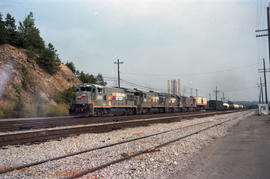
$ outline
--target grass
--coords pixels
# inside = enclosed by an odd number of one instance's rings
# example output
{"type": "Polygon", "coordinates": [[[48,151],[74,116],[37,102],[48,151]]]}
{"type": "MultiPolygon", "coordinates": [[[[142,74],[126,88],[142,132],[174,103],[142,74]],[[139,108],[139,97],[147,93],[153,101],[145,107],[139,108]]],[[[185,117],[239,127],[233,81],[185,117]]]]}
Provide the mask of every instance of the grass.
{"type": "Polygon", "coordinates": [[[48,103],[36,104],[23,104],[23,108],[21,108],[21,103],[17,102],[18,101],[6,100],[0,100],[0,118],[5,118],[22,117],[26,117],[45,116],[43,117],[49,116],[62,116],[69,115],[69,105],[65,104],[52,104],[48,103]]]}

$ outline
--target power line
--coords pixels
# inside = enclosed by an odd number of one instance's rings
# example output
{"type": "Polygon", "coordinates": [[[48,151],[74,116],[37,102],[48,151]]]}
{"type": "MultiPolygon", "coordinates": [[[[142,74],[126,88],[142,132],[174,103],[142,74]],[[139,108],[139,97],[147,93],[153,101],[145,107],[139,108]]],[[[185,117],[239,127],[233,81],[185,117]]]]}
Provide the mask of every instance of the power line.
{"type": "Polygon", "coordinates": [[[254,63],[252,64],[240,67],[231,68],[229,69],[219,70],[207,72],[191,73],[187,73],[171,74],[162,74],[146,73],[137,73],[125,72],[121,72],[122,74],[133,75],[141,75],[146,76],[144,75],[153,76],[191,76],[202,75],[206,75],[216,73],[221,73],[231,71],[242,69],[245,69],[253,67],[259,63],[254,63]]]}

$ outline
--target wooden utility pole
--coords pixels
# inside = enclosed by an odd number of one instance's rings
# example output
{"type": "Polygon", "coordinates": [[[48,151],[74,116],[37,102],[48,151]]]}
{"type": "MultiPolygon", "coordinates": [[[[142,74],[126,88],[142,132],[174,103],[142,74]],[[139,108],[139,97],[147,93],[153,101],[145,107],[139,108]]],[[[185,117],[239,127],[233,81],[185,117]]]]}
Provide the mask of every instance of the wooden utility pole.
{"type": "Polygon", "coordinates": [[[196,87],[195,91],[196,89],[196,98],[198,95],[198,89],[196,87]]]}
{"type": "Polygon", "coordinates": [[[264,73],[264,79],[265,93],[265,99],[267,105],[268,103],[267,92],[267,88],[266,75],[265,63],[265,59],[263,57],[263,61],[264,73]]]}
{"type": "Polygon", "coordinates": [[[118,88],[120,88],[120,64],[123,64],[123,62],[120,62],[118,58],[117,60],[118,61],[113,63],[118,65],[118,88]]]}
{"type": "Polygon", "coordinates": [[[264,102],[263,90],[263,86],[262,81],[260,76],[260,93],[261,101],[260,99],[261,103],[262,105],[264,102]]]}
{"type": "Polygon", "coordinates": [[[219,92],[218,88],[217,87],[216,85],[216,90],[214,90],[214,91],[216,98],[216,111],[217,109],[217,95],[219,92]]]}

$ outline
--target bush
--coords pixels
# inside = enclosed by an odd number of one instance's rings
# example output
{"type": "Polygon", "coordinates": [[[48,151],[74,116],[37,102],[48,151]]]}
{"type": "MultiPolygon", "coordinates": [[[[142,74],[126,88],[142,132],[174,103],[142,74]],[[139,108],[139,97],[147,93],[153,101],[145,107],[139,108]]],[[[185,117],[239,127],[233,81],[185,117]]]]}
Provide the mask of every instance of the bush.
{"type": "Polygon", "coordinates": [[[25,112],[24,111],[24,106],[25,106],[21,98],[21,96],[15,104],[14,109],[14,116],[17,117],[24,117],[25,113],[24,115],[25,112]]]}
{"type": "Polygon", "coordinates": [[[0,118],[5,118],[5,116],[3,112],[3,111],[0,110],[0,118]]]}
{"type": "Polygon", "coordinates": [[[56,53],[56,51],[51,43],[49,43],[48,46],[48,48],[46,48],[43,50],[42,51],[39,58],[37,58],[37,62],[41,68],[42,68],[50,74],[53,75],[59,71],[60,70],[60,66],[61,62],[58,57],[56,53]]]}
{"type": "Polygon", "coordinates": [[[55,104],[57,105],[51,104],[44,104],[43,106],[42,104],[42,109],[44,113],[44,116],[64,116],[69,115],[69,106],[65,104],[55,104]]]}
{"type": "Polygon", "coordinates": [[[75,75],[76,70],[75,66],[73,62],[68,62],[65,64],[75,75]]]}
{"type": "Polygon", "coordinates": [[[15,104],[15,102],[10,100],[0,100],[0,111],[1,113],[0,115],[3,119],[3,117],[7,118],[10,117],[14,117],[14,113],[13,111],[15,104]]]}
{"type": "Polygon", "coordinates": [[[22,77],[22,81],[21,81],[23,89],[27,90],[30,86],[30,85],[32,82],[32,78],[30,74],[29,73],[28,69],[23,65],[21,67],[22,77]]]}
{"type": "Polygon", "coordinates": [[[74,94],[75,87],[71,87],[63,91],[57,93],[54,97],[54,101],[57,103],[61,103],[69,105],[72,103],[72,99],[74,94]]]}

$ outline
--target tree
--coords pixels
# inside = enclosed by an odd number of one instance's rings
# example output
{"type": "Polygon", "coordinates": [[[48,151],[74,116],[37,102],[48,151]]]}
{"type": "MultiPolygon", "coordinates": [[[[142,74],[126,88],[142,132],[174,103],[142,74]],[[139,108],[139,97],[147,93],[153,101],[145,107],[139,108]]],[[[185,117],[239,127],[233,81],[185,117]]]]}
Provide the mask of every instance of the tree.
{"type": "Polygon", "coordinates": [[[19,37],[17,30],[16,32],[17,28],[15,22],[14,16],[13,18],[9,13],[7,13],[6,18],[4,24],[5,24],[5,28],[7,31],[7,42],[11,45],[16,46],[18,45],[19,37]]]}
{"type": "Polygon", "coordinates": [[[78,77],[80,80],[81,81],[84,83],[89,83],[96,84],[97,81],[95,77],[94,76],[94,75],[86,73],[85,73],[82,71],[81,71],[78,76],[78,77]]]}
{"type": "Polygon", "coordinates": [[[57,52],[51,43],[49,43],[47,48],[43,49],[41,53],[39,58],[37,59],[37,63],[38,63],[40,67],[47,71],[49,74],[53,75],[60,70],[60,66],[61,62],[56,53],[57,52]]]}
{"type": "Polygon", "coordinates": [[[43,39],[41,38],[39,29],[35,27],[35,20],[31,11],[28,16],[25,18],[23,22],[19,22],[19,27],[18,27],[20,35],[20,44],[21,44],[23,48],[30,49],[32,49],[37,52],[41,52],[45,47],[45,45],[43,39]]]}
{"type": "Polygon", "coordinates": [[[97,84],[105,86],[108,84],[104,81],[102,74],[99,74],[96,76],[97,84]]]}
{"type": "Polygon", "coordinates": [[[7,32],[5,28],[5,24],[3,20],[2,19],[2,15],[0,12],[0,44],[3,44],[7,42],[6,40],[7,36],[7,32]]]}
{"type": "Polygon", "coordinates": [[[107,84],[104,80],[102,74],[99,74],[95,77],[94,75],[87,73],[82,72],[84,71],[78,72],[80,71],[76,71],[76,74],[80,81],[82,81],[84,83],[88,83],[101,85],[106,86],[107,84]]]}
{"type": "Polygon", "coordinates": [[[76,73],[76,69],[74,63],[72,62],[67,62],[65,65],[75,74],[76,73]]]}

